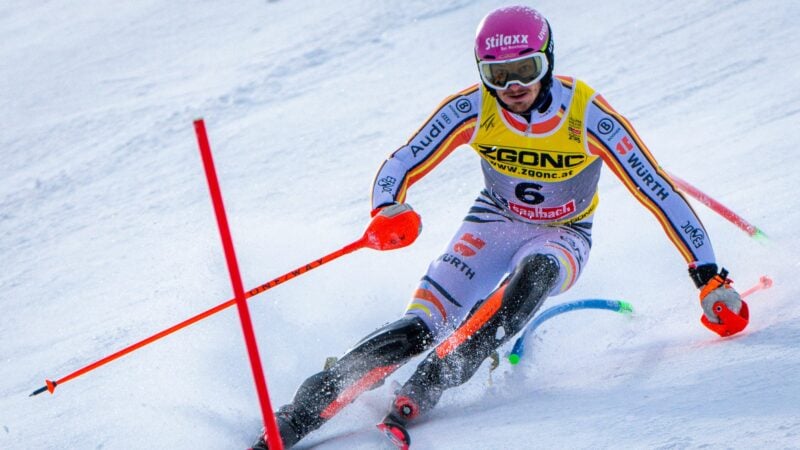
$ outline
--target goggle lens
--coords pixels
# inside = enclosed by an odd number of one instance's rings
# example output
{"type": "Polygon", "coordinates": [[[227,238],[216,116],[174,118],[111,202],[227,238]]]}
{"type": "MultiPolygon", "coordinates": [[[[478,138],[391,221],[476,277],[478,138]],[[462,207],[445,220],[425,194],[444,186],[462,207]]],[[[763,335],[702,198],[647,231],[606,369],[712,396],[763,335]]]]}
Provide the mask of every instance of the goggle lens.
{"type": "Polygon", "coordinates": [[[548,68],[547,58],[544,53],[538,52],[515,59],[502,61],[481,61],[479,64],[480,75],[484,83],[495,89],[504,90],[508,88],[511,84],[516,83],[527,87],[541,80],[547,72],[548,68]]]}

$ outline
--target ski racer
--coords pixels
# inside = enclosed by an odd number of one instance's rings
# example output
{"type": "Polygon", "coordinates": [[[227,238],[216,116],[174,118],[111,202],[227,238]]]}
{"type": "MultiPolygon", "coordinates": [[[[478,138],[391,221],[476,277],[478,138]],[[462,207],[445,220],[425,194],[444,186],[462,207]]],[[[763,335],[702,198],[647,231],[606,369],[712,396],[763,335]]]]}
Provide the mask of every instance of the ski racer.
{"type": "MultiPolygon", "coordinates": [[[[393,215],[411,208],[405,203],[408,189],[428,173],[457,148],[468,144],[479,156],[485,184],[444,252],[430,264],[402,317],[365,337],[330,367],[304,380],[291,402],[275,413],[284,445],[288,448],[331,418],[363,392],[376,387],[412,357],[433,348],[398,392],[380,428],[402,448],[408,448],[409,440],[405,426],[434,407],[446,389],[466,383],[490,354],[524,328],[546,298],[565,292],[575,284],[587,263],[592,242],[592,220],[599,203],[598,182],[603,165],[610,169],[637,200],[652,213],[687,264],[690,277],[699,290],[703,324],[723,336],[739,332],[747,325],[749,310],[729,281],[726,270],[718,268],[709,235],[694,211],[661,168],[627,119],[582,80],[554,75],[554,42],[549,22],[537,11],[525,6],[508,6],[491,11],[478,25],[474,51],[481,82],[445,99],[412,137],[383,163],[375,178],[372,193],[372,215],[393,215]]],[[[267,449],[263,435],[254,448],[267,449]]]]}

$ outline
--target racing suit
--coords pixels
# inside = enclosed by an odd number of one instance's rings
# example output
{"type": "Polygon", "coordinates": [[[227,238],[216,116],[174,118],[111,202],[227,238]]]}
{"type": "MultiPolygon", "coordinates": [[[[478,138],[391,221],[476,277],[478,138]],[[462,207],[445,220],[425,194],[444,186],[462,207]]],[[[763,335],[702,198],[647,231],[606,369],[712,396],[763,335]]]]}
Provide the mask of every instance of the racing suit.
{"type": "Polygon", "coordinates": [[[403,317],[366,337],[331,367],[307,379],[299,389],[293,402],[278,411],[284,441],[289,446],[330,418],[360,394],[376,386],[411,357],[435,346],[396,396],[389,416],[403,423],[434,407],[444,390],[467,381],[487,356],[523,328],[546,298],[566,291],[575,283],[589,259],[593,215],[599,204],[598,183],[603,162],[654,216],[687,263],[716,263],[712,245],[699,218],[657,163],[630,123],[584,82],[568,77],[556,77],[551,85],[549,106],[526,116],[509,112],[483,85],[475,85],[445,99],[408,142],[393,153],[379,169],[372,188],[372,209],[406,201],[407,190],[459,147],[469,146],[479,155],[485,184],[445,251],[431,263],[411,299],[403,317]]]}

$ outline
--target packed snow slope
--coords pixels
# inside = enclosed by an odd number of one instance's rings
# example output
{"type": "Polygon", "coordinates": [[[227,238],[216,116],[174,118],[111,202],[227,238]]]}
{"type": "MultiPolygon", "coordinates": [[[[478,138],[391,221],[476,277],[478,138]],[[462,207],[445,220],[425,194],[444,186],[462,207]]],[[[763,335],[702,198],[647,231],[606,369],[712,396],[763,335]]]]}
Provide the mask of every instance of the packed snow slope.
{"type": "MultiPolygon", "coordinates": [[[[0,449],[245,448],[259,432],[261,416],[235,307],[37,397],[27,397],[47,379],[58,379],[106,355],[231,298],[231,288],[192,127],[195,117],[206,119],[246,288],[256,286],[357,239],[368,222],[371,181],[382,160],[407,139],[442,99],[478,81],[471,45],[477,22],[500,1],[256,1],[140,0],[135,2],[6,0],[0,4],[0,252],[0,449]]],[[[466,385],[446,393],[437,409],[412,429],[415,449],[668,448],[800,448],[800,300],[796,137],[800,115],[800,1],[754,0],[568,2],[544,0],[532,4],[551,20],[556,41],[556,73],[583,78],[632,121],[663,167],[691,182],[766,231],[770,238],[762,245],[697,202],[693,204],[709,230],[719,260],[743,291],[767,273],[776,285],[749,298],[753,321],[742,335],[722,340],[701,327],[697,295],[682,260],[655,220],[607,170],[603,174],[591,262],[576,287],[544,305],[590,297],[626,299],[637,309],[631,319],[606,312],[578,311],[550,320],[531,342],[529,356],[516,368],[504,363],[490,376],[486,366],[466,385]]],[[[465,147],[410,190],[409,201],[422,215],[426,230],[414,246],[385,254],[363,249],[249,301],[275,407],[288,401],[300,382],[373,329],[399,316],[429,261],[439,255],[482,186],[477,155],[465,147]]],[[[303,449],[386,449],[375,427],[392,398],[389,383],[365,395],[297,447],[303,449]]],[[[417,360],[390,377],[403,382],[417,360]]]]}

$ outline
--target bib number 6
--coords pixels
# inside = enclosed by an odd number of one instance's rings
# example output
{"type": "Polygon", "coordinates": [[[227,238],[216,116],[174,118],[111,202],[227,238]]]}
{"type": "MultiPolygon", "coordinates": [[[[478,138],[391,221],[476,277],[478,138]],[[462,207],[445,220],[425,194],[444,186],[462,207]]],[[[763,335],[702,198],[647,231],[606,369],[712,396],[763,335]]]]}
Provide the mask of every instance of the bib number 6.
{"type": "Polygon", "coordinates": [[[538,191],[544,186],[534,183],[519,183],[515,189],[516,198],[529,205],[535,205],[543,202],[546,198],[538,191]]]}

